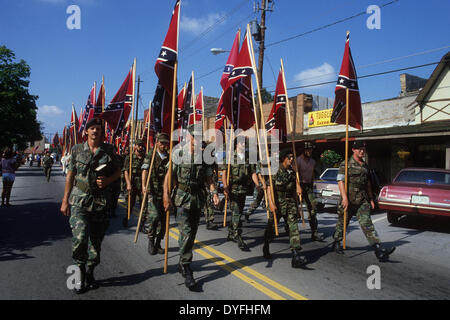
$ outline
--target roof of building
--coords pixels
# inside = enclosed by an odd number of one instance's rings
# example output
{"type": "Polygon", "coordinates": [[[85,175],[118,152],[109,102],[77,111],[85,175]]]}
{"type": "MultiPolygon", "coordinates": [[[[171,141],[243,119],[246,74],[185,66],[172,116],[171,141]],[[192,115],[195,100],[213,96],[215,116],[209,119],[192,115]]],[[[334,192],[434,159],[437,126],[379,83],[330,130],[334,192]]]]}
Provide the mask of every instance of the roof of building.
{"type": "Polygon", "coordinates": [[[432,88],[446,66],[450,66],[450,50],[448,53],[444,55],[439,63],[434,70],[424,87],[419,93],[416,99],[416,101],[420,104],[424,103],[423,102],[427,97],[431,89],[432,88]]]}

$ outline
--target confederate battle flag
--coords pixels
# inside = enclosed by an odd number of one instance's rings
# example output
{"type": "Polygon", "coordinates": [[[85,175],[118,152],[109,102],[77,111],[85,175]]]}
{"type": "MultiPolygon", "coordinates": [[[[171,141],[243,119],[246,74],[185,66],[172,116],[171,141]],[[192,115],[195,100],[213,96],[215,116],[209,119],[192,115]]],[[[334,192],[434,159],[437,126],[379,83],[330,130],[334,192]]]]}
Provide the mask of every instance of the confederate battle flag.
{"type": "Polygon", "coordinates": [[[120,135],[128,119],[131,110],[131,106],[133,99],[133,77],[134,65],[130,70],[126,78],[112,100],[110,102],[103,112],[100,117],[101,118],[108,122],[111,130],[114,130],[114,135],[116,136],[120,135]]]}
{"type": "Polygon", "coordinates": [[[89,120],[93,118],[95,111],[95,103],[96,103],[95,99],[96,91],[96,87],[95,82],[93,86],[94,87],[92,87],[87,100],[84,112],[83,113],[82,122],[80,126],[79,127],[78,131],[81,132],[85,129],[86,124],[89,120]]]}
{"type": "Polygon", "coordinates": [[[274,135],[273,129],[278,129],[279,137],[282,142],[286,142],[287,135],[286,134],[286,115],[287,97],[286,90],[283,79],[282,70],[280,70],[277,82],[273,105],[267,121],[265,125],[267,132],[274,135]]]}
{"type": "Polygon", "coordinates": [[[363,125],[361,102],[357,80],[357,76],[349,45],[349,34],[347,34],[344,55],[338,79],[335,90],[335,98],[334,105],[331,117],[331,121],[340,124],[346,124],[346,112],[345,107],[349,105],[349,125],[357,129],[362,129],[363,125]],[[346,90],[349,89],[349,101],[346,101],[346,90]]]}
{"type": "Polygon", "coordinates": [[[175,62],[177,61],[178,47],[179,24],[180,6],[180,0],[177,0],[172,15],[170,25],[155,65],[155,72],[158,78],[158,82],[152,104],[152,116],[154,120],[155,132],[164,132],[170,135],[171,125],[171,111],[174,80],[175,75],[174,71],[175,62]]]}
{"type": "Polygon", "coordinates": [[[250,47],[248,34],[246,34],[234,68],[230,74],[224,93],[222,97],[224,105],[224,111],[232,123],[235,129],[248,130],[255,122],[252,99],[251,84],[251,76],[253,73],[253,66],[250,53],[250,47]]]}

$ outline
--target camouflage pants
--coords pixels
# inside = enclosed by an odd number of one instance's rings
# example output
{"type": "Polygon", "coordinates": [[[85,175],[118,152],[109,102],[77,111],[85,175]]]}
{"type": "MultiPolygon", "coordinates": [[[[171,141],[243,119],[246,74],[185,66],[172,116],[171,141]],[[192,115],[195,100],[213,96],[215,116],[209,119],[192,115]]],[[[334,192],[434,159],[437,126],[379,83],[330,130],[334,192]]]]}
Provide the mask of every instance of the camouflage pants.
{"type": "Polygon", "coordinates": [[[100,258],[101,244],[109,224],[108,212],[106,210],[97,212],[88,212],[83,209],[75,206],[71,206],[71,216],[69,221],[72,231],[72,257],[75,263],[79,266],[83,265],[92,266],[97,266],[100,262],[100,258]]]}
{"type": "Polygon", "coordinates": [[[302,193],[302,200],[305,205],[306,203],[307,211],[308,209],[309,218],[308,218],[311,230],[313,233],[317,231],[318,225],[317,216],[317,212],[316,208],[317,206],[317,202],[314,195],[313,188],[313,184],[311,184],[301,183],[302,193]]]}
{"type": "MultiPolygon", "coordinates": [[[[289,232],[289,240],[291,249],[301,249],[300,234],[298,226],[299,218],[297,203],[295,199],[291,198],[287,198],[283,199],[279,199],[276,201],[277,211],[277,224],[279,221],[282,216],[284,221],[288,226],[289,232]]],[[[268,241],[274,237],[274,217],[271,211],[268,222],[264,235],[264,240],[268,241]]]]}
{"type": "Polygon", "coordinates": [[[228,230],[230,236],[234,238],[242,234],[242,223],[241,218],[243,210],[245,204],[246,194],[244,193],[235,193],[231,192],[229,200],[229,205],[231,212],[231,223],[229,223],[228,230]]]}
{"type": "Polygon", "coordinates": [[[178,240],[179,248],[180,259],[180,263],[184,265],[192,262],[193,255],[192,252],[200,218],[201,210],[197,208],[193,209],[186,209],[182,207],[178,207],[176,211],[176,219],[180,235],[178,240]]]}
{"type": "Polygon", "coordinates": [[[51,167],[44,167],[44,173],[47,179],[48,182],[50,180],[51,172],[51,167]]]}
{"type": "Polygon", "coordinates": [[[214,221],[214,215],[213,202],[213,198],[208,189],[207,191],[207,195],[206,202],[204,207],[205,221],[207,224],[215,222],[214,221]]]}
{"type": "MultiPolygon", "coordinates": [[[[360,205],[356,205],[350,204],[347,211],[347,222],[346,220],[347,228],[352,216],[356,215],[361,228],[364,234],[370,245],[380,243],[378,236],[371,219],[370,212],[370,206],[369,202],[365,201],[360,205]]],[[[338,220],[336,225],[336,229],[333,237],[335,241],[341,241],[343,238],[344,214],[344,211],[341,205],[339,205],[338,210],[338,220]]]]}
{"type": "MultiPolygon", "coordinates": [[[[140,189],[133,187],[129,194],[127,191],[125,191],[125,200],[127,205],[128,206],[128,199],[128,198],[130,194],[130,201],[131,213],[138,217],[142,203],[143,199],[143,195],[140,189]],[[139,209],[137,212],[132,210],[134,208],[136,201],[136,197],[140,198],[139,199],[139,209]]],[[[147,208],[145,205],[144,210],[142,216],[142,221],[146,221],[148,213],[147,208]]],[[[129,209],[128,208],[127,206],[127,211],[129,209]]],[[[127,215],[128,211],[125,214],[127,215]]]]}
{"type": "MultiPolygon", "coordinates": [[[[255,187],[253,195],[253,199],[254,199],[249,208],[247,212],[249,214],[253,214],[254,212],[259,206],[264,198],[264,190],[261,188],[260,191],[255,187]]],[[[260,183],[261,187],[263,187],[262,186],[260,183]]]]}
{"type": "Polygon", "coordinates": [[[149,225],[148,236],[149,240],[150,239],[158,238],[163,239],[165,235],[165,229],[166,219],[165,210],[164,210],[162,197],[154,197],[149,195],[148,203],[147,208],[147,221],[149,225]]]}

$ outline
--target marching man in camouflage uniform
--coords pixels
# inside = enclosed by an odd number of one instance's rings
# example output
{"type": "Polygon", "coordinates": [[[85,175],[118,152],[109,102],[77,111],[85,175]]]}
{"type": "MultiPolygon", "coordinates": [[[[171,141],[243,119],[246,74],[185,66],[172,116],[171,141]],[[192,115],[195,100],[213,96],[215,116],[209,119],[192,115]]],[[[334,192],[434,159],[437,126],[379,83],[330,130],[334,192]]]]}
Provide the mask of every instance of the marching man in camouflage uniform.
{"type": "MultiPolygon", "coordinates": [[[[213,195],[214,206],[217,206],[219,202],[218,194],[213,181],[211,167],[203,162],[201,151],[201,132],[195,132],[195,141],[194,138],[194,125],[190,125],[188,129],[187,143],[183,148],[180,156],[172,162],[172,184],[175,188],[173,199],[173,203],[176,213],[176,219],[180,233],[178,242],[179,248],[180,260],[178,266],[179,271],[185,279],[185,284],[190,290],[194,290],[196,285],[190,265],[193,257],[192,251],[205,199],[204,198],[203,185],[206,181],[209,186],[209,190],[213,195]]],[[[171,200],[168,179],[169,181],[169,173],[167,173],[165,178],[164,187],[164,207],[167,212],[171,206],[171,200]]]]}
{"type": "MultiPolygon", "coordinates": [[[[205,182],[204,187],[206,195],[206,199],[204,209],[206,228],[209,230],[218,230],[219,226],[218,225],[214,223],[214,209],[212,203],[213,205],[213,197],[211,193],[209,191],[209,186],[205,182]]],[[[218,172],[216,163],[215,163],[211,165],[211,168],[213,172],[213,180],[217,190],[217,183],[218,175],[217,177],[218,172]]],[[[202,151],[204,151],[207,146],[207,142],[202,142],[202,151]]]]}
{"type": "Polygon", "coordinates": [[[245,139],[239,139],[238,137],[236,145],[236,152],[233,153],[231,161],[229,179],[229,184],[227,184],[227,164],[225,163],[221,165],[219,169],[222,171],[222,178],[225,198],[226,196],[229,200],[229,206],[232,212],[231,223],[229,224],[227,241],[231,240],[232,241],[237,242],[239,248],[243,251],[250,251],[247,245],[242,238],[242,223],[241,218],[244,206],[249,183],[253,182],[256,188],[260,189],[258,178],[256,174],[255,165],[251,165],[248,160],[245,153],[245,139]]]}
{"type": "Polygon", "coordinates": [[[311,230],[311,237],[312,241],[323,241],[323,237],[318,233],[317,208],[316,210],[317,202],[314,196],[314,172],[316,161],[311,158],[314,146],[311,142],[305,142],[304,146],[304,150],[302,154],[296,159],[300,177],[300,183],[302,191],[302,199],[306,204],[308,210],[309,216],[309,222],[311,230]]]}
{"type": "Polygon", "coordinates": [[[267,190],[267,186],[265,180],[265,176],[264,178],[261,174],[261,164],[259,161],[256,167],[256,173],[260,182],[259,184],[260,188],[254,188],[254,192],[253,197],[254,200],[245,214],[245,218],[246,222],[250,222],[249,216],[254,213],[261,203],[265,208],[264,197],[264,190],[267,190]]]}
{"type": "MultiPolygon", "coordinates": [[[[133,213],[133,209],[136,202],[136,197],[140,198],[139,199],[139,204],[142,205],[143,196],[142,191],[142,170],[141,168],[144,162],[145,156],[145,146],[142,140],[139,139],[134,142],[134,152],[132,153],[131,176],[130,180],[130,155],[126,156],[122,170],[123,172],[126,185],[125,198],[127,206],[130,204],[130,212],[133,213]],[[128,201],[128,197],[131,197],[129,203],[128,201]]],[[[128,207],[122,222],[124,227],[128,227],[128,207]]],[[[145,209],[143,216],[143,221],[145,221],[147,217],[147,210],[145,209]]],[[[141,225],[141,230],[144,231],[144,222],[141,225]]]]}
{"type": "Polygon", "coordinates": [[[280,166],[278,172],[273,177],[273,192],[269,186],[268,191],[269,205],[271,213],[264,235],[263,257],[267,259],[271,259],[271,255],[269,249],[269,241],[273,238],[274,230],[274,221],[273,212],[276,212],[278,222],[282,216],[286,225],[288,225],[290,245],[293,254],[291,264],[293,268],[300,268],[307,262],[300,254],[301,247],[300,242],[300,234],[298,226],[299,219],[298,206],[298,197],[302,192],[300,185],[297,180],[295,172],[292,167],[294,159],[293,152],[288,149],[280,151],[280,166]],[[272,200],[272,194],[274,195],[275,203],[272,200]]]}
{"type": "Polygon", "coordinates": [[[375,254],[379,261],[383,261],[387,260],[389,256],[396,248],[381,249],[378,235],[375,229],[370,216],[370,208],[374,209],[375,205],[372,196],[371,184],[369,178],[369,169],[367,165],[364,161],[365,145],[363,141],[358,140],[353,143],[352,150],[353,154],[348,161],[348,194],[345,193],[345,161],[342,162],[339,168],[337,179],[341,197],[341,201],[338,210],[338,219],[334,235],[333,250],[338,253],[344,254],[340,242],[343,238],[344,213],[344,209],[347,209],[347,227],[352,217],[356,215],[362,230],[369,243],[375,250],[375,254]]]}
{"type": "Polygon", "coordinates": [[[101,244],[109,223],[108,211],[111,199],[110,184],[120,177],[120,163],[115,154],[114,146],[103,142],[104,128],[100,119],[94,118],[85,124],[88,138],[85,143],[75,145],[72,149],[72,157],[68,167],[64,194],[60,210],[65,216],[71,216],[69,220],[73,235],[72,242],[72,256],[76,264],[80,269],[80,282],[75,290],[77,294],[83,293],[88,289],[98,287],[93,275],[94,269],[100,262],[101,244]],[[86,273],[86,263],[88,269],[86,273]]]}
{"type": "Polygon", "coordinates": [[[169,160],[168,152],[169,144],[169,136],[164,133],[159,133],[157,137],[156,147],[152,170],[150,175],[149,190],[145,190],[145,183],[147,179],[154,150],[152,149],[148,152],[142,166],[142,181],[144,182],[142,188],[142,193],[149,192],[148,197],[148,217],[147,219],[149,227],[148,232],[148,251],[150,255],[154,255],[158,253],[163,255],[164,251],[161,247],[161,241],[165,235],[165,224],[166,220],[163,202],[163,189],[164,181],[167,171],[167,164],[169,160]]]}
{"type": "Polygon", "coordinates": [[[42,164],[44,171],[46,177],[48,182],[50,181],[51,171],[52,166],[53,164],[53,160],[50,156],[50,152],[48,151],[47,151],[41,161],[42,161],[42,164]]]}

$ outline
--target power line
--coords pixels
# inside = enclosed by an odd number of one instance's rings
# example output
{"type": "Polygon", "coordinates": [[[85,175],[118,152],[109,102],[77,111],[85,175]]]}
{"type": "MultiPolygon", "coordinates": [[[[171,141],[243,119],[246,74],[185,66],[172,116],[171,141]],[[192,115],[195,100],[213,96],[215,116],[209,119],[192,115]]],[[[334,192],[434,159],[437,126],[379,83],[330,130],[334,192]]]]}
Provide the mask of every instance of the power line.
{"type": "MultiPolygon", "coordinates": [[[[433,65],[439,64],[439,62],[432,62],[434,63],[422,64],[424,65],[419,65],[403,68],[392,70],[376,73],[365,75],[358,77],[358,81],[360,79],[371,77],[378,76],[386,74],[398,72],[413,69],[415,69],[428,66],[433,65]]],[[[313,84],[307,85],[288,88],[287,89],[287,90],[291,90],[304,88],[318,86],[328,84],[336,83],[336,80],[332,81],[331,81],[313,84]]],[[[271,91],[269,92],[275,92],[275,90],[271,91]]]]}
{"type": "MultiPolygon", "coordinates": [[[[316,32],[327,28],[340,23],[356,18],[363,15],[367,13],[365,10],[354,15],[328,24],[314,29],[303,33],[292,36],[288,38],[271,43],[266,45],[266,48],[275,45],[285,42],[316,32]]],[[[392,4],[401,0],[394,0],[392,1],[384,4],[379,7],[382,8],[392,4]]]]}

